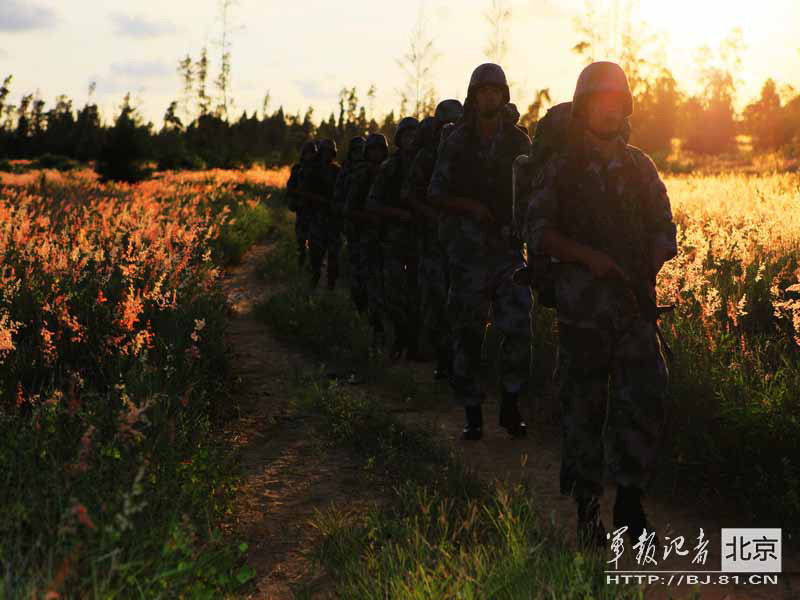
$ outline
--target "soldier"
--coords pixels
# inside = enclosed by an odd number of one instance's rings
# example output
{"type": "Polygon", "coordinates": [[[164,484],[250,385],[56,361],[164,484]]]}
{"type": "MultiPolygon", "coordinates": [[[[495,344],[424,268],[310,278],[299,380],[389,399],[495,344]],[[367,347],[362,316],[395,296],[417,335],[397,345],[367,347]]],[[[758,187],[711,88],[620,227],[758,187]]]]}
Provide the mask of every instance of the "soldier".
{"type": "Polygon", "coordinates": [[[468,89],[464,119],[441,144],[428,192],[429,202],[442,208],[445,213],[440,229],[441,239],[446,249],[450,282],[448,309],[453,335],[453,357],[451,383],[456,401],[465,406],[466,422],[462,438],[475,441],[482,437],[482,417],[481,402],[485,395],[478,377],[481,365],[481,351],[487,316],[493,309],[493,322],[503,338],[500,353],[502,394],[499,423],[514,437],[525,436],[526,426],[519,412],[518,401],[529,376],[530,360],[530,324],[531,294],[529,289],[514,285],[512,275],[523,263],[521,241],[511,236],[512,164],[517,155],[529,153],[530,143],[528,136],[502,119],[502,108],[509,100],[509,92],[503,68],[495,64],[482,64],[473,72],[468,89]]]}
{"type": "Polygon", "coordinates": [[[355,256],[351,255],[351,259],[354,263],[351,272],[351,292],[356,300],[356,306],[366,307],[375,338],[376,343],[380,343],[384,333],[383,324],[380,316],[382,293],[382,281],[380,277],[382,267],[380,250],[377,244],[377,237],[372,231],[374,220],[364,209],[369,191],[381,164],[388,156],[388,144],[384,135],[379,133],[372,133],[367,136],[364,147],[364,160],[355,165],[348,191],[345,209],[345,217],[352,222],[351,239],[355,256]]]}
{"type": "Polygon", "coordinates": [[[436,367],[433,377],[438,380],[449,378],[452,347],[446,309],[449,280],[447,273],[447,259],[438,235],[439,211],[427,202],[427,191],[436,161],[438,148],[443,128],[460,120],[463,115],[463,106],[458,100],[450,99],[439,103],[434,116],[422,120],[417,141],[417,150],[404,191],[407,202],[414,210],[420,224],[418,228],[418,263],[421,321],[429,335],[436,352],[436,367]]]}
{"type": "Polygon", "coordinates": [[[383,162],[371,187],[365,207],[381,224],[378,230],[383,261],[383,296],[382,303],[384,314],[394,327],[395,337],[391,353],[393,359],[400,359],[405,351],[408,358],[417,358],[418,322],[417,270],[415,230],[411,208],[404,200],[401,193],[403,184],[407,178],[416,148],[416,134],[420,123],[414,117],[404,117],[398,124],[394,139],[397,150],[383,162]]]}
{"type": "MultiPolygon", "coordinates": [[[[333,201],[334,205],[334,210],[338,216],[344,215],[349,187],[352,181],[352,176],[357,164],[364,159],[363,155],[365,140],[364,136],[358,136],[351,139],[349,143],[347,157],[343,164],[336,182],[333,201]]],[[[350,265],[351,281],[351,298],[358,311],[363,314],[366,310],[366,300],[362,301],[354,294],[353,275],[356,269],[357,245],[357,239],[354,234],[353,224],[348,221],[343,224],[345,237],[347,241],[348,260],[350,265]]]]}
{"type": "Polygon", "coordinates": [[[676,233],[667,192],[652,161],[643,152],[625,143],[625,119],[633,112],[633,102],[626,75],[616,63],[595,62],[584,69],[578,79],[571,110],[572,114],[566,150],[553,155],[533,183],[530,193],[525,227],[529,250],[555,258],[553,276],[559,336],[557,376],[560,384],[563,439],[560,491],[577,499],[579,541],[590,546],[605,544],[605,528],[598,517],[598,500],[603,491],[603,468],[618,486],[613,514],[615,528],[627,526],[630,539],[635,542],[649,526],[640,499],[651,475],[662,430],[668,374],[661,348],[655,310],[655,279],[664,262],[677,255],[676,233]]]}
{"type": "Polygon", "coordinates": [[[312,270],[311,287],[315,289],[320,279],[323,260],[327,254],[327,282],[329,291],[334,289],[338,271],[338,255],[341,245],[341,229],[338,216],[332,211],[334,190],[340,167],[335,161],[337,150],[335,142],[329,139],[323,139],[318,144],[317,156],[308,169],[303,171],[300,189],[302,196],[310,202],[315,210],[311,221],[310,242],[311,266],[312,270]]]}
{"type": "Polygon", "coordinates": [[[312,162],[317,152],[316,142],[308,141],[302,146],[299,162],[292,166],[290,177],[287,183],[287,191],[289,198],[289,207],[291,211],[296,213],[295,233],[298,246],[298,263],[301,267],[305,262],[307,247],[310,231],[310,224],[312,212],[306,200],[302,199],[297,193],[299,189],[302,177],[303,167],[307,168],[312,162]]]}

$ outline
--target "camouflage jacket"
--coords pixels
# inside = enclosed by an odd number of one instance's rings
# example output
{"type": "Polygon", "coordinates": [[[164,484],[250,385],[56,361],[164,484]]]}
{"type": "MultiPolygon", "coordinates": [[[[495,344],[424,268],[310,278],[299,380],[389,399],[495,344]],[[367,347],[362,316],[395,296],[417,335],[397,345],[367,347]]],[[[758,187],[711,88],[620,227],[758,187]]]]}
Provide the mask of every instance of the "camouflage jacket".
{"type": "MultiPolygon", "coordinates": [[[[329,202],[333,202],[334,191],[337,179],[341,168],[337,162],[323,163],[318,160],[314,160],[308,167],[303,167],[300,180],[300,189],[306,192],[310,192],[321,196],[329,202]]],[[[331,209],[326,205],[318,205],[315,210],[318,214],[327,216],[331,209]]]]}
{"type": "Polygon", "coordinates": [[[416,203],[427,204],[427,194],[430,181],[436,163],[437,151],[437,144],[428,144],[419,149],[415,156],[410,168],[408,176],[404,184],[402,194],[406,201],[409,205],[416,203]]]}
{"type": "Polygon", "coordinates": [[[433,206],[446,197],[469,198],[481,202],[491,210],[497,223],[496,235],[509,236],[511,229],[513,194],[512,189],[512,165],[517,156],[530,153],[530,138],[518,128],[501,120],[496,135],[489,141],[484,143],[473,123],[467,122],[460,124],[441,142],[436,163],[428,189],[428,197],[433,206]]]}
{"type": "MultiPolygon", "coordinates": [[[[654,287],[656,274],[653,256],[671,258],[677,254],[676,232],[667,191],[652,161],[641,151],[618,138],[615,156],[609,161],[605,160],[587,144],[579,155],[574,152],[559,152],[551,158],[533,181],[529,192],[524,230],[529,253],[540,253],[541,234],[548,229],[554,229],[569,238],[607,254],[623,269],[635,285],[654,287]]],[[[554,268],[556,302],[559,321],[579,326],[590,327],[611,325],[621,316],[636,310],[635,302],[628,290],[618,279],[596,279],[584,265],[559,263],[554,268]]]]}
{"type": "MultiPolygon", "coordinates": [[[[407,154],[397,151],[386,159],[381,165],[373,182],[366,201],[366,209],[372,209],[382,207],[386,207],[410,210],[402,194],[403,187],[409,173],[412,161],[407,154]]],[[[402,223],[389,219],[383,221],[380,227],[380,234],[381,244],[386,250],[399,254],[416,254],[416,244],[413,223],[402,223]]]]}
{"type": "Polygon", "coordinates": [[[302,176],[302,163],[296,163],[291,168],[290,176],[286,185],[286,189],[289,197],[288,202],[289,209],[293,212],[296,212],[300,206],[298,199],[291,193],[298,190],[300,185],[300,181],[302,176]]]}
{"type": "MultiPolygon", "coordinates": [[[[345,204],[345,211],[364,211],[370,189],[380,167],[381,166],[364,160],[354,164],[347,189],[345,204]]],[[[351,224],[350,234],[354,235],[358,235],[365,230],[365,224],[357,221],[351,224]]]]}

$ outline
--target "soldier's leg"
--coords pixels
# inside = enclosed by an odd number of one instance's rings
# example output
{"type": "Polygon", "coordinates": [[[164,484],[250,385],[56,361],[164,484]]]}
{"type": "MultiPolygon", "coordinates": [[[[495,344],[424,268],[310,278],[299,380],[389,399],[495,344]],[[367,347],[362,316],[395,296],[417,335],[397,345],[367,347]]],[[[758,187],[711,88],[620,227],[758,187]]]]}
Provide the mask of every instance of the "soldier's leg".
{"type": "Polygon", "coordinates": [[[603,492],[604,459],[602,433],[606,413],[610,367],[610,349],[609,336],[599,329],[574,328],[559,322],[558,372],[562,410],[562,458],[560,480],[561,493],[574,497],[577,507],[577,536],[579,544],[594,547],[603,547],[606,542],[604,526],[599,516],[599,499],[603,492]]]}
{"type": "Polygon", "coordinates": [[[481,369],[481,349],[485,325],[489,307],[489,299],[487,290],[488,270],[482,232],[477,225],[465,219],[461,222],[462,231],[459,236],[449,243],[447,249],[450,286],[447,306],[453,339],[453,361],[451,379],[457,401],[465,405],[479,406],[484,396],[479,377],[481,369]]]}
{"type": "Polygon", "coordinates": [[[436,352],[437,362],[435,377],[438,379],[449,376],[451,348],[450,332],[446,309],[448,286],[444,253],[439,244],[437,239],[428,239],[420,257],[418,274],[420,301],[420,321],[430,337],[431,342],[436,352]]]}
{"type": "Polygon", "coordinates": [[[409,308],[407,304],[408,289],[407,273],[404,262],[402,257],[387,252],[384,256],[383,272],[384,296],[384,316],[393,326],[395,337],[392,349],[392,358],[399,358],[403,351],[408,345],[408,316],[409,308]]]}
{"type": "Polygon", "coordinates": [[[627,525],[632,540],[637,540],[644,527],[651,531],[641,504],[642,495],[653,474],[659,451],[664,422],[664,407],[667,393],[668,373],[654,325],[637,318],[617,340],[612,368],[611,397],[605,440],[606,460],[610,477],[619,485],[614,510],[615,527],[627,525]]]}
{"type": "Polygon", "coordinates": [[[368,294],[368,316],[374,334],[373,345],[377,348],[383,347],[385,340],[385,332],[383,318],[385,311],[385,301],[382,251],[375,240],[364,241],[364,251],[367,258],[368,272],[367,290],[368,294]]]}
{"type": "Polygon", "coordinates": [[[339,257],[341,249],[341,235],[337,230],[331,233],[331,238],[329,241],[327,251],[327,267],[326,272],[328,288],[330,290],[334,290],[339,271],[339,257]]]}
{"type": "Polygon", "coordinates": [[[326,250],[325,240],[317,233],[313,231],[310,243],[311,279],[312,288],[316,288],[321,276],[322,265],[326,250]]]}
{"type": "Polygon", "coordinates": [[[351,298],[359,313],[366,316],[367,308],[367,292],[368,270],[367,258],[361,243],[357,237],[352,237],[348,239],[348,254],[350,262],[350,288],[351,298]]]}
{"type": "Polygon", "coordinates": [[[301,267],[306,259],[306,249],[308,237],[308,226],[307,217],[303,210],[298,210],[296,214],[295,231],[298,250],[298,262],[301,267]]]}
{"type": "Polygon", "coordinates": [[[610,352],[607,337],[600,329],[578,328],[559,323],[558,358],[558,373],[559,393],[562,410],[562,456],[560,486],[562,494],[578,497],[582,495],[601,496],[603,490],[604,455],[602,434],[608,399],[608,384],[610,373],[610,352]]]}
{"type": "Polygon", "coordinates": [[[500,425],[508,430],[515,437],[525,436],[526,426],[518,407],[518,400],[528,388],[531,360],[531,320],[532,296],[529,286],[517,286],[510,278],[514,271],[523,266],[520,257],[511,257],[496,266],[494,277],[497,282],[492,304],[493,314],[493,325],[499,331],[501,338],[499,362],[502,391],[499,419],[500,425]]]}

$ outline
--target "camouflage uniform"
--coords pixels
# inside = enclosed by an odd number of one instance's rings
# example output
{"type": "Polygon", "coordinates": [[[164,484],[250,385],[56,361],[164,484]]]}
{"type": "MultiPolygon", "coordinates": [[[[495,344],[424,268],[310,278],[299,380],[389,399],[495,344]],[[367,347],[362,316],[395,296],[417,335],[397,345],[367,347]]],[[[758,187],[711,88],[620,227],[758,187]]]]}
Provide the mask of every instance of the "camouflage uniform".
{"type": "MultiPolygon", "coordinates": [[[[351,218],[352,222],[350,231],[351,251],[351,292],[357,300],[355,305],[367,307],[370,323],[377,333],[382,333],[383,327],[380,317],[383,302],[382,259],[378,236],[371,224],[367,224],[351,218]]],[[[348,189],[346,204],[346,213],[360,212],[364,211],[367,197],[380,165],[369,160],[368,154],[372,146],[378,146],[388,153],[388,147],[385,137],[381,134],[369,134],[365,144],[365,159],[354,166],[351,182],[348,189]]]]}
{"type": "MultiPolygon", "coordinates": [[[[503,394],[518,397],[528,378],[530,361],[530,326],[531,294],[529,289],[514,285],[511,277],[523,264],[521,244],[511,239],[512,164],[517,155],[529,153],[530,140],[523,132],[500,119],[497,132],[492,140],[484,143],[476,131],[476,118],[467,116],[442,142],[427,194],[434,205],[449,197],[471,198],[485,204],[495,216],[496,227],[485,226],[468,216],[442,216],[439,233],[447,255],[450,285],[447,307],[453,336],[453,360],[451,382],[457,402],[468,407],[479,407],[484,395],[478,376],[481,369],[481,350],[487,317],[491,307],[495,324],[501,335],[500,371],[503,394]]],[[[482,65],[473,74],[473,79],[487,65],[482,65]]]]}
{"type": "MultiPolygon", "coordinates": [[[[384,219],[381,226],[374,229],[378,236],[382,261],[382,272],[380,279],[383,294],[379,301],[382,314],[395,326],[395,353],[399,354],[406,348],[412,356],[416,351],[418,328],[418,309],[416,243],[415,225],[411,222],[402,223],[392,219],[384,219]]],[[[401,137],[414,135],[418,126],[418,121],[410,116],[400,120],[394,139],[399,149],[382,163],[372,184],[365,207],[370,210],[386,207],[410,211],[410,207],[404,202],[401,194],[403,183],[407,178],[413,158],[413,150],[399,148],[401,137]]]]}
{"type": "Polygon", "coordinates": [[[292,166],[290,176],[287,182],[286,188],[289,195],[289,209],[296,214],[295,231],[298,248],[298,257],[300,265],[304,263],[307,250],[307,245],[310,235],[310,228],[313,215],[313,211],[306,201],[293,196],[292,192],[299,190],[302,178],[303,169],[309,167],[316,152],[316,142],[306,142],[301,151],[301,160],[292,166]]]}
{"type": "MultiPolygon", "coordinates": [[[[333,203],[335,212],[339,217],[345,212],[346,208],[348,191],[351,185],[354,171],[359,163],[363,160],[364,138],[359,136],[351,139],[348,148],[348,157],[343,163],[335,185],[333,203]]],[[[362,301],[356,292],[353,282],[358,278],[354,275],[357,269],[358,243],[357,238],[354,234],[354,227],[351,222],[339,219],[347,242],[348,261],[350,268],[351,298],[359,312],[364,312],[366,308],[366,299],[362,301]]]]}
{"type": "MultiPolygon", "coordinates": [[[[439,219],[431,220],[423,218],[417,229],[418,241],[418,264],[421,322],[427,331],[437,355],[436,378],[450,376],[452,341],[446,306],[449,287],[449,279],[446,254],[438,236],[439,219]]],[[[436,163],[437,153],[443,126],[458,120],[463,116],[463,108],[460,102],[453,100],[445,100],[438,105],[435,117],[423,120],[420,127],[418,149],[405,184],[403,193],[409,204],[423,204],[430,207],[427,201],[428,186],[436,163]]]]}
{"type": "Polygon", "coordinates": [[[310,250],[312,274],[312,287],[320,280],[323,260],[327,254],[327,277],[329,290],[333,288],[338,274],[338,257],[341,247],[341,217],[332,209],[335,184],[340,171],[340,165],[332,160],[336,153],[335,144],[329,140],[322,140],[319,145],[317,157],[310,166],[308,170],[304,170],[301,182],[301,190],[319,195],[324,201],[315,206],[310,228],[310,250]]]}
{"type": "MultiPolygon", "coordinates": [[[[622,487],[643,488],[651,475],[662,430],[668,374],[654,323],[646,320],[631,289],[619,279],[596,278],[581,264],[556,263],[553,267],[559,337],[557,377],[559,382],[563,430],[561,492],[577,497],[602,495],[604,458],[609,476],[622,487]]],[[[605,160],[582,136],[570,145],[569,151],[556,153],[534,181],[529,198],[525,229],[529,251],[538,252],[543,231],[552,229],[577,242],[606,254],[624,270],[634,286],[644,286],[654,299],[656,274],[652,256],[671,257],[676,255],[675,231],[667,192],[652,161],[639,150],[626,144],[620,131],[612,160],[605,160]]]]}

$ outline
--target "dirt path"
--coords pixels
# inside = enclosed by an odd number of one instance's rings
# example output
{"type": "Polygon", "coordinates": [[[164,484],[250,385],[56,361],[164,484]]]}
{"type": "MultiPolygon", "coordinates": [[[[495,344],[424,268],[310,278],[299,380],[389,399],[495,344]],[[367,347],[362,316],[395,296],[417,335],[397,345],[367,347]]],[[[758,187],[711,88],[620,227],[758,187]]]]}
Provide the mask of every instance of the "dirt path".
{"type": "MultiPolygon", "coordinates": [[[[238,527],[250,545],[249,563],[256,568],[258,592],[252,598],[288,599],[299,586],[318,591],[324,597],[325,575],[314,567],[309,554],[318,538],[309,522],[315,511],[340,502],[352,507],[376,501],[360,489],[356,464],[343,452],[318,453],[309,435],[311,417],[289,417],[288,403],[293,375],[311,366],[311,361],[274,340],[267,327],[252,316],[253,305],[271,292],[255,275],[255,267],[270,247],[258,244],[247,254],[242,265],[228,273],[224,285],[233,309],[228,336],[237,375],[241,377],[242,417],[237,428],[245,475],[237,504],[238,527]]],[[[513,441],[495,427],[497,408],[494,398],[485,406],[486,433],[482,441],[468,444],[459,440],[463,413],[438,398],[432,403],[424,390],[431,389],[431,365],[398,364],[402,377],[412,377],[420,392],[410,406],[395,390],[365,385],[365,392],[396,400],[398,418],[417,426],[435,429],[438,438],[450,444],[480,477],[528,481],[540,502],[542,514],[574,542],[575,506],[558,492],[560,457],[556,408],[541,402],[524,407],[532,429],[527,440],[513,441]]],[[[709,541],[707,562],[700,569],[720,569],[720,527],[758,527],[745,515],[727,515],[720,506],[702,508],[701,498],[647,498],[647,511],[662,537],[683,535],[690,550],[702,526],[709,541]]],[[[701,586],[702,599],[800,598],[800,576],[780,575],[778,586],[701,586]]],[[[690,587],[647,587],[646,598],[689,598],[690,587]]],[[[692,569],[689,557],[664,561],[649,569],[685,571],[692,569]]],[[[602,519],[610,529],[613,490],[608,488],[602,502],[602,519]]],[[[784,556],[784,571],[800,571],[797,558],[784,556]]],[[[621,564],[619,568],[637,569],[635,562],[626,567],[621,564]]]]}
{"type": "Polygon", "coordinates": [[[247,598],[281,600],[294,598],[296,590],[313,591],[313,597],[325,597],[325,574],[313,563],[310,554],[319,538],[309,522],[316,512],[337,503],[355,507],[368,501],[360,484],[358,467],[345,452],[326,450],[320,453],[312,435],[312,416],[297,415],[288,408],[294,376],[309,366],[302,355],[292,353],[273,339],[265,325],[253,317],[252,309],[269,291],[256,275],[255,269],[269,248],[265,243],[254,247],[246,256],[242,265],[226,273],[224,285],[232,310],[228,332],[228,342],[233,359],[234,373],[240,380],[239,392],[242,416],[235,426],[235,439],[242,452],[243,481],[238,491],[235,509],[237,533],[249,544],[248,563],[256,569],[256,591],[247,598]]]}

